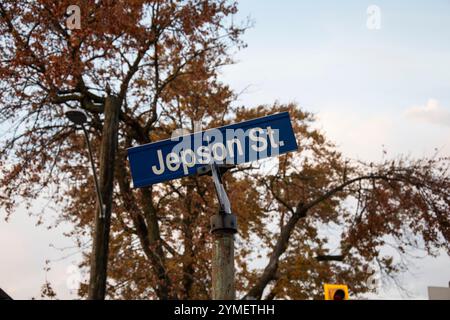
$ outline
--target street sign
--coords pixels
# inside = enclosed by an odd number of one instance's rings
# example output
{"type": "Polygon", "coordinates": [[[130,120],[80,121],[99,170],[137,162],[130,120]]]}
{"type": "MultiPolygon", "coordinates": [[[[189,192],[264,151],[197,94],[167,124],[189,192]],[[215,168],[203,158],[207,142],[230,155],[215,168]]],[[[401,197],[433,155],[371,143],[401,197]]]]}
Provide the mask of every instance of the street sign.
{"type": "Polygon", "coordinates": [[[432,286],[428,287],[428,294],[429,300],[450,300],[450,287],[446,288],[447,287],[430,287],[432,286]]]}
{"type": "Polygon", "coordinates": [[[127,149],[133,182],[135,188],[143,187],[161,182],[179,178],[197,173],[199,169],[212,163],[221,164],[239,164],[276,156],[298,149],[288,111],[276,114],[230,125],[198,132],[127,149]]]}
{"type": "Polygon", "coordinates": [[[325,300],[338,300],[336,301],[344,300],[348,300],[349,298],[348,290],[348,286],[343,284],[324,284],[324,290],[325,300]]]}

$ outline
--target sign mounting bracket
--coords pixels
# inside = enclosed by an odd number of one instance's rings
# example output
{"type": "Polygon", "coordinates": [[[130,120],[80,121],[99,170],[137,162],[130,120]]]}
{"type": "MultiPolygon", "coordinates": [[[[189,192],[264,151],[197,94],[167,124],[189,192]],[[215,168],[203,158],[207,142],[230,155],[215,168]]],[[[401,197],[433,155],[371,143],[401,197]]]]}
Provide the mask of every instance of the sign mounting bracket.
{"type": "Polygon", "coordinates": [[[211,232],[213,233],[221,231],[222,232],[237,233],[237,219],[235,215],[231,212],[231,207],[229,199],[223,185],[221,174],[218,167],[216,163],[212,162],[210,165],[212,177],[214,182],[215,187],[220,209],[218,214],[212,216],[210,221],[211,223],[211,232]]]}

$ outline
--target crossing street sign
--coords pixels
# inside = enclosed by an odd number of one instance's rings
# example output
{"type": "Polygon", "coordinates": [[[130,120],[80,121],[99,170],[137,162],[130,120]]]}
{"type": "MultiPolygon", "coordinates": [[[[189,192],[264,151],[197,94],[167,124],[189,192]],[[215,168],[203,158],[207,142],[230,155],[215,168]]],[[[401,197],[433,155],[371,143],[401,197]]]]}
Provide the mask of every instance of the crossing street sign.
{"type": "Polygon", "coordinates": [[[280,155],[298,149],[288,111],[217,128],[211,129],[135,147],[127,149],[134,188],[138,188],[198,173],[199,168],[213,163],[220,164],[240,164],[280,155]]]}

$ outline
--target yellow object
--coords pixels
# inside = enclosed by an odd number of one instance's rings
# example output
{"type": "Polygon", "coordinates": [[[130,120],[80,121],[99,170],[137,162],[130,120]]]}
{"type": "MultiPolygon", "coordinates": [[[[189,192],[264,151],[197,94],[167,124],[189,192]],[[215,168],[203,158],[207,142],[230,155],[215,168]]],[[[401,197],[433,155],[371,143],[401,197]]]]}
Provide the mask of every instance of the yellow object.
{"type": "Polygon", "coordinates": [[[347,285],[337,284],[324,284],[325,301],[326,300],[349,300],[348,287],[347,285]]]}

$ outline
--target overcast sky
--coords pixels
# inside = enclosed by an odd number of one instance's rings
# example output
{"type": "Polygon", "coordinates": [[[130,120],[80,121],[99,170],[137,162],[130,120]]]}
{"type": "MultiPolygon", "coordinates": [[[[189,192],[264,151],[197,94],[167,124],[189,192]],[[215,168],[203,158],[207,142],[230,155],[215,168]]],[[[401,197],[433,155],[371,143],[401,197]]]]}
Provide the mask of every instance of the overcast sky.
{"type": "MultiPolygon", "coordinates": [[[[450,24],[450,0],[414,1],[303,1],[289,0],[277,1],[241,0],[239,19],[250,16],[255,24],[244,37],[249,47],[236,55],[237,64],[223,69],[222,79],[238,92],[245,90],[238,103],[247,106],[272,103],[277,100],[284,103],[295,101],[305,109],[316,113],[319,126],[337,144],[345,156],[372,161],[380,160],[384,147],[392,157],[403,154],[419,157],[432,155],[436,147],[444,155],[450,155],[450,24]],[[381,19],[377,21],[377,7],[381,19]]],[[[74,297],[69,289],[71,281],[78,276],[71,266],[78,259],[77,255],[67,257],[73,250],[60,251],[49,244],[62,248],[73,245],[62,234],[69,226],[51,230],[34,226],[35,220],[27,216],[25,210],[19,209],[8,224],[0,220],[0,287],[15,298],[39,297],[40,287],[47,277],[53,283],[60,298],[74,297]],[[46,259],[51,259],[53,269],[46,274],[44,268],[46,259]]],[[[412,298],[427,299],[427,285],[446,286],[450,280],[450,257],[443,255],[436,259],[426,257],[416,261],[411,273],[405,274],[401,281],[412,294],[412,298]]],[[[379,299],[406,298],[393,288],[384,288],[374,297],[379,299]]]]}

